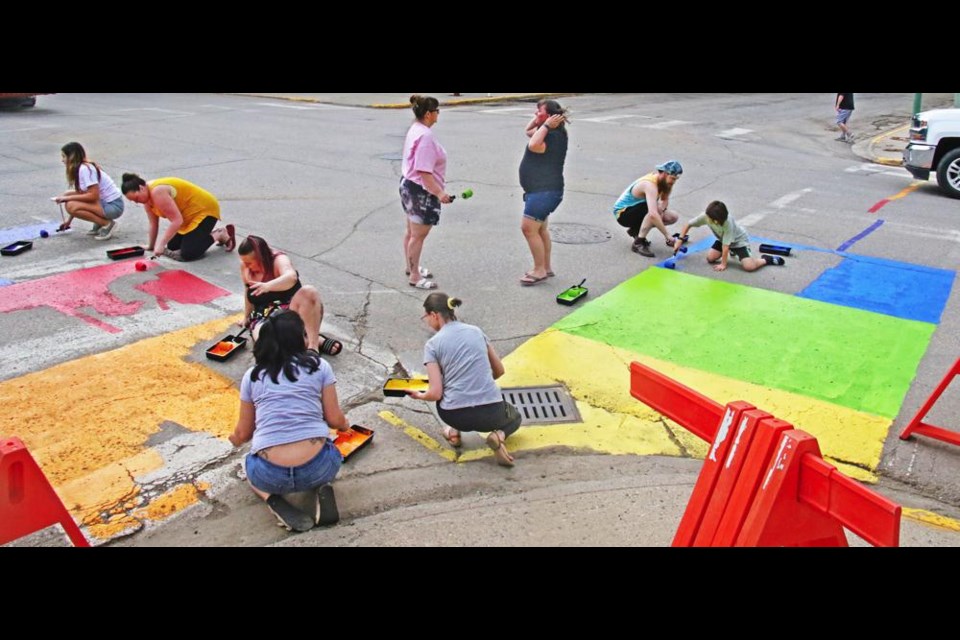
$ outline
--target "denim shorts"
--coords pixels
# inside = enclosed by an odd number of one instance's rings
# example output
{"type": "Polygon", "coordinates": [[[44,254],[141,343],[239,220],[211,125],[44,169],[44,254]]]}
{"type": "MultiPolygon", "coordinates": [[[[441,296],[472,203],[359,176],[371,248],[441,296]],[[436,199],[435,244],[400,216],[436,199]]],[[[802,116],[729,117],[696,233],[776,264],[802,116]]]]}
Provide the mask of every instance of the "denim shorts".
{"type": "Polygon", "coordinates": [[[550,214],[556,210],[562,201],[563,197],[563,191],[544,191],[540,192],[525,193],[523,197],[525,204],[523,216],[540,222],[544,222],[550,214]]]}
{"type": "Polygon", "coordinates": [[[848,121],[852,113],[852,110],[846,109],[839,109],[837,113],[836,119],[836,123],[839,124],[843,123],[844,124],[848,121]]]}
{"type": "Polygon", "coordinates": [[[124,210],[124,199],[121,197],[107,203],[101,203],[105,219],[112,220],[119,218],[122,214],[124,210]]]}
{"type": "Polygon", "coordinates": [[[252,453],[246,456],[246,471],[249,482],[257,489],[267,493],[279,495],[307,491],[317,488],[334,480],[342,464],[342,456],[331,439],[327,441],[315,457],[304,464],[294,467],[288,467],[277,465],[252,453]]]}
{"type": "Polygon", "coordinates": [[[416,224],[435,226],[439,224],[441,208],[440,200],[417,183],[402,178],[399,190],[402,206],[410,221],[416,224]]]}

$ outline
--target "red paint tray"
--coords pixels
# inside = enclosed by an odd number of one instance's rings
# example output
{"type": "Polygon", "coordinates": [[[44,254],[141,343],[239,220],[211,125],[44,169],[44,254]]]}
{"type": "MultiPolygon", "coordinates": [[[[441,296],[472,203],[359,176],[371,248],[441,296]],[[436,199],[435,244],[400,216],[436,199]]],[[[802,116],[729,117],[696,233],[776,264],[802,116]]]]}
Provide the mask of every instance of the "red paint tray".
{"type": "Polygon", "coordinates": [[[106,251],[108,257],[113,260],[116,260],[133,257],[143,256],[145,252],[144,248],[140,246],[132,246],[124,248],[111,250],[106,251]]]}

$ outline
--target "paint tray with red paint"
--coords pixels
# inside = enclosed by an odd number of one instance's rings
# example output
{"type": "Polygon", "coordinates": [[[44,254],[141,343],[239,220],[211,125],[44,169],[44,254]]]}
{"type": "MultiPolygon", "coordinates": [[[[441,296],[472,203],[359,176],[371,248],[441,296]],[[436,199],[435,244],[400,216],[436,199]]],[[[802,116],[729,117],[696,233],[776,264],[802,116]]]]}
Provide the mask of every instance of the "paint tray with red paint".
{"type": "Polygon", "coordinates": [[[247,338],[241,337],[246,328],[240,334],[234,335],[228,335],[214,345],[207,349],[205,353],[207,358],[221,362],[224,362],[228,360],[245,346],[247,342],[247,338]]]}
{"type": "Polygon", "coordinates": [[[0,255],[11,256],[17,255],[31,249],[33,245],[32,241],[24,240],[15,242],[4,247],[0,248],[0,255]]]}
{"type": "Polygon", "coordinates": [[[140,246],[132,246],[119,249],[109,250],[106,252],[108,257],[113,260],[118,260],[128,258],[141,256],[145,254],[145,249],[140,246]]]}
{"type": "Polygon", "coordinates": [[[332,430],[331,433],[336,434],[335,445],[342,455],[345,462],[355,453],[369,444],[372,440],[375,432],[371,429],[357,425],[352,425],[349,430],[341,432],[332,430]]]}

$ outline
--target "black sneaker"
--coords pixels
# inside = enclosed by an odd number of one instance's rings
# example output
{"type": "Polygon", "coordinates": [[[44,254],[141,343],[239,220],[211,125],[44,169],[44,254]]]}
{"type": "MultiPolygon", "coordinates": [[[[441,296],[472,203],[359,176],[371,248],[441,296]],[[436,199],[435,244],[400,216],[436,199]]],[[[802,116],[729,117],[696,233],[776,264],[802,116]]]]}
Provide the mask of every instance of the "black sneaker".
{"type": "Polygon", "coordinates": [[[768,265],[772,265],[781,266],[785,264],[784,257],[762,254],[761,257],[768,265]]]}
{"type": "Polygon", "coordinates": [[[292,531],[301,532],[307,531],[314,527],[313,517],[299,510],[280,495],[273,494],[268,497],[266,503],[270,511],[277,517],[279,524],[292,531]]]}
{"type": "Polygon", "coordinates": [[[638,237],[632,245],[632,251],[647,257],[656,257],[650,247],[650,242],[643,238],[638,237]]]}
{"type": "Polygon", "coordinates": [[[329,484],[325,484],[316,489],[315,509],[314,518],[316,525],[321,526],[327,526],[335,524],[339,521],[339,514],[337,506],[333,487],[329,484]]]}

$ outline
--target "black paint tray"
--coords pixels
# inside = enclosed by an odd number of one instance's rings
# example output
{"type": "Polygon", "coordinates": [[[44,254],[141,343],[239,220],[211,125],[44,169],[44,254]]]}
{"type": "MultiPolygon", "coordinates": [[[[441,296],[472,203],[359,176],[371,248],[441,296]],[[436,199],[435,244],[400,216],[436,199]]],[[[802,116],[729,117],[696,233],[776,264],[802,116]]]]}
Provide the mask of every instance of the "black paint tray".
{"type": "Polygon", "coordinates": [[[11,256],[17,255],[32,248],[34,242],[25,240],[15,242],[0,249],[0,255],[11,256]]]}

